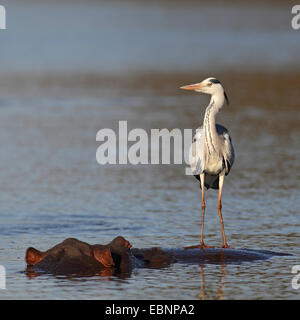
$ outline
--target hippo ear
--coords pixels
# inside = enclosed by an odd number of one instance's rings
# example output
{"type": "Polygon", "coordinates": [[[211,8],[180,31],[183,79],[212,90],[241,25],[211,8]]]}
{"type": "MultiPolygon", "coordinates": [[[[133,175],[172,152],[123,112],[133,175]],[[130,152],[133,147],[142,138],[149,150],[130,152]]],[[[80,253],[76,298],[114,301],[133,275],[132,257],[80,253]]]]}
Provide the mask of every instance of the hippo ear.
{"type": "Polygon", "coordinates": [[[114,262],[112,257],[110,248],[101,248],[98,247],[94,248],[94,255],[97,260],[105,267],[109,268],[114,266],[114,262]]]}
{"type": "Polygon", "coordinates": [[[33,266],[37,264],[39,262],[45,257],[46,253],[44,252],[42,252],[32,247],[30,247],[26,250],[26,254],[25,259],[28,266],[33,266]]]}

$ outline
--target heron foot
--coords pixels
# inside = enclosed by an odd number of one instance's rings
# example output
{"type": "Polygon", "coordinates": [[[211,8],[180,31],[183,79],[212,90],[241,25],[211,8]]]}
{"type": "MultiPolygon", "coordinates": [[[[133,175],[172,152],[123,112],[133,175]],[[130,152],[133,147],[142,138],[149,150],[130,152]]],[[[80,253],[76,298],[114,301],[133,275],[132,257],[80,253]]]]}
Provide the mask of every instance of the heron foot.
{"type": "Polygon", "coordinates": [[[227,242],[223,244],[222,247],[223,248],[233,248],[229,245],[228,244],[227,242]]]}
{"type": "Polygon", "coordinates": [[[207,248],[214,248],[214,246],[209,246],[204,244],[204,242],[201,243],[197,245],[184,247],[184,250],[190,249],[199,248],[202,250],[205,250],[207,248]]]}

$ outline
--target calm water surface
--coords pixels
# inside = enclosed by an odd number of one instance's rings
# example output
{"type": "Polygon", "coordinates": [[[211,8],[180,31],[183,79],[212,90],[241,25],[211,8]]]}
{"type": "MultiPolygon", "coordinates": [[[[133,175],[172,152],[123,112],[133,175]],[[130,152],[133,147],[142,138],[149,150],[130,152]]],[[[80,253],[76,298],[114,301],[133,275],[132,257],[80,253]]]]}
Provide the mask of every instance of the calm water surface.
{"type": "MultiPolygon", "coordinates": [[[[31,279],[26,276],[24,258],[26,248],[32,246],[45,250],[71,236],[90,243],[106,243],[119,234],[125,237],[136,247],[158,247],[177,248],[198,242],[200,231],[200,191],[196,180],[184,174],[185,165],[129,166],[100,166],[96,161],[96,132],[103,128],[116,128],[119,120],[128,120],[128,128],[183,128],[195,128],[201,124],[208,98],[194,94],[182,95],[175,86],[168,94],[153,85],[140,91],[133,86],[115,87],[112,83],[91,89],[88,84],[77,90],[75,77],[65,89],[58,86],[57,91],[30,75],[37,70],[43,78],[50,70],[59,83],[63,72],[54,71],[64,66],[66,74],[69,70],[89,72],[93,69],[113,74],[134,65],[137,56],[140,70],[178,67],[190,72],[196,62],[205,69],[212,68],[216,73],[217,67],[210,59],[213,55],[220,58],[219,47],[224,54],[222,68],[227,69],[244,63],[249,55],[244,36],[250,48],[255,47],[265,60],[256,59],[251,62],[259,67],[265,63],[266,71],[274,65],[278,68],[292,68],[300,49],[298,38],[284,27],[288,17],[282,7],[275,7],[267,24],[263,19],[261,8],[252,7],[239,32],[233,27],[240,24],[238,17],[229,25],[224,17],[236,17],[244,8],[229,7],[218,23],[213,25],[202,38],[185,37],[187,31],[208,23],[207,12],[215,11],[210,6],[198,11],[200,20],[192,9],[176,6],[169,12],[155,4],[147,6],[128,5],[123,7],[92,3],[83,7],[90,14],[89,25],[75,23],[83,5],[74,6],[74,11],[69,11],[66,4],[42,5],[11,5],[18,15],[25,14],[32,15],[41,28],[34,28],[32,19],[26,22],[33,33],[26,34],[18,28],[22,22],[11,22],[11,29],[3,38],[7,45],[1,52],[4,74],[11,78],[9,87],[2,78],[0,106],[0,179],[2,183],[0,187],[0,264],[6,267],[7,275],[6,290],[0,290],[0,299],[299,299],[299,292],[291,287],[291,266],[300,264],[299,215],[300,208],[299,193],[299,124],[300,110],[283,104],[273,108],[263,103],[238,105],[233,100],[231,108],[223,108],[218,120],[230,130],[236,152],[236,161],[230,174],[225,181],[223,200],[223,213],[228,241],[234,248],[248,248],[286,252],[293,255],[248,263],[216,265],[185,265],[177,263],[166,269],[135,269],[129,277],[100,276],[76,278],[55,277],[46,275],[31,279]],[[205,54],[184,59],[194,40],[194,52],[203,48],[205,54]],[[104,30],[114,32],[104,45],[100,46],[104,30]],[[51,13],[58,15],[56,28],[50,29],[51,13]],[[15,70],[24,72],[27,79],[23,84],[15,70]],[[154,50],[154,56],[145,55],[154,45],[162,51],[154,50]],[[123,12],[117,24],[111,24],[109,17],[118,17],[123,12]],[[217,41],[224,34],[228,47],[217,41]],[[44,5],[50,10],[42,17],[37,14],[44,11],[44,5]],[[252,24],[251,13],[258,18],[256,25],[252,24]],[[68,21],[65,29],[58,28],[63,21],[68,21]],[[245,43],[238,48],[232,51],[235,43],[245,43]],[[42,51],[37,51],[39,42],[43,42],[42,51]],[[286,48],[286,52],[276,51],[276,47],[286,48]]],[[[205,231],[206,242],[216,246],[221,245],[221,233],[217,210],[217,193],[210,190],[207,194],[207,205],[205,231]]],[[[183,84],[189,84],[189,79],[179,79],[183,84]]]]}

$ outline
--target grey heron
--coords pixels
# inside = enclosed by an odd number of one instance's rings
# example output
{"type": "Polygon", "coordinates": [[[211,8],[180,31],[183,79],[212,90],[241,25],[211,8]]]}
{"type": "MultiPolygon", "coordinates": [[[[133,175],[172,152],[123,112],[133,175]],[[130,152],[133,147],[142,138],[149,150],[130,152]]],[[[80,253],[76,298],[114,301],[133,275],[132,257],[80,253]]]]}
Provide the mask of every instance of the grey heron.
{"type": "Polygon", "coordinates": [[[186,249],[193,248],[199,248],[204,249],[210,246],[205,245],[203,239],[205,204],[204,188],[219,189],[218,202],[218,211],[222,230],[223,248],[230,248],[226,240],[222,212],[222,194],[224,177],[229,174],[231,168],[234,162],[234,148],[228,130],[220,124],[216,124],[216,116],[222,107],[225,101],[229,104],[227,96],[222,85],[217,79],[210,77],[199,83],[180,87],[179,89],[190,90],[211,95],[210,102],[206,109],[202,126],[197,130],[190,148],[189,159],[190,164],[193,174],[200,182],[200,187],[202,191],[202,219],[200,244],[195,246],[186,247],[186,249]]]}

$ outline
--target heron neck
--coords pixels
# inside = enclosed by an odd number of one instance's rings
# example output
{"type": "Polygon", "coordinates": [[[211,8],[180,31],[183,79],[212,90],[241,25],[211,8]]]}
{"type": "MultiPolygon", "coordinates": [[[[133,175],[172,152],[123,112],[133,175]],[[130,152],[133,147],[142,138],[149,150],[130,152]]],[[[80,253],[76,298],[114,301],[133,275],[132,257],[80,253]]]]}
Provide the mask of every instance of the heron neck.
{"type": "Polygon", "coordinates": [[[223,105],[224,101],[224,93],[221,97],[221,95],[214,95],[212,96],[209,104],[205,112],[203,125],[205,136],[205,144],[207,148],[208,153],[211,154],[215,152],[216,154],[217,150],[216,145],[217,144],[218,136],[216,128],[216,123],[215,121],[217,113],[219,112],[223,105]]]}

